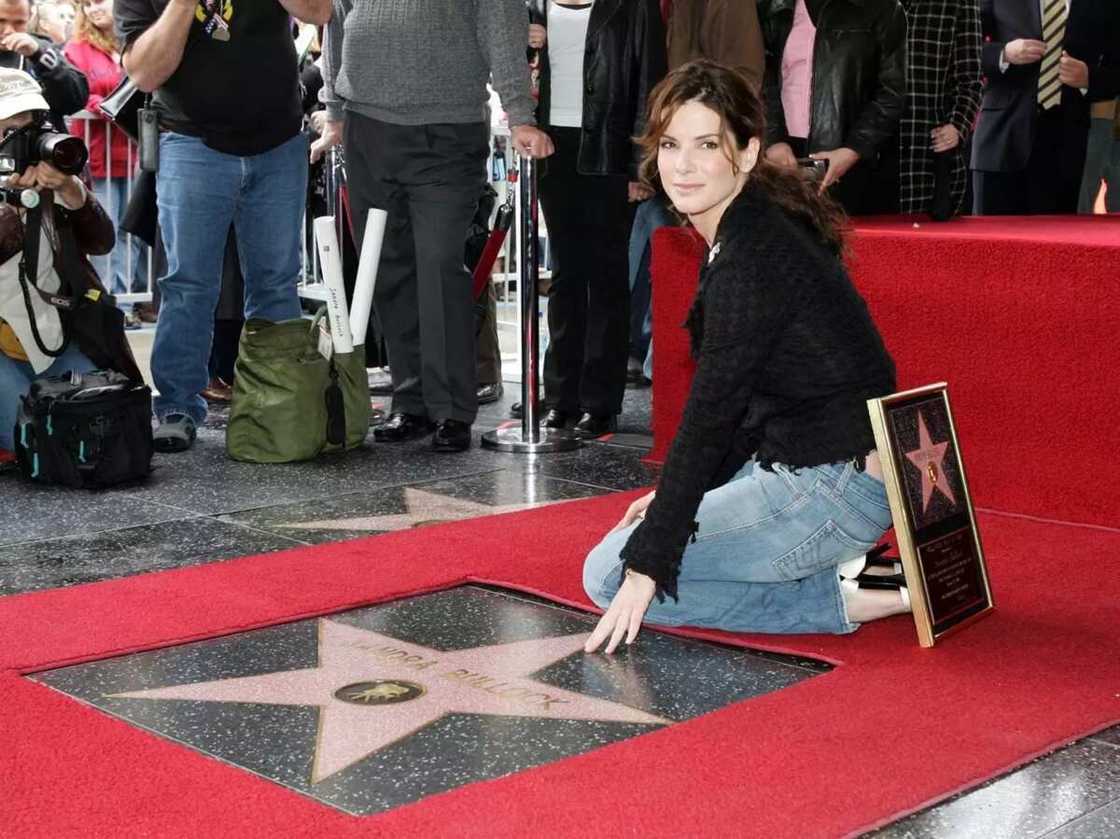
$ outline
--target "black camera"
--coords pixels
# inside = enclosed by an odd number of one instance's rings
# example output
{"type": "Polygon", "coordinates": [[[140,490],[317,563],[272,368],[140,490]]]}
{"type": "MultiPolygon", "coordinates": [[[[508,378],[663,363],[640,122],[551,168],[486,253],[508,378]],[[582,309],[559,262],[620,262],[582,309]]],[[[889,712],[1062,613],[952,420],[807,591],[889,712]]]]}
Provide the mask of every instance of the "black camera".
{"type": "Polygon", "coordinates": [[[81,139],[69,134],[56,132],[50,125],[34,123],[9,132],[0,144],[0,175],[19,174],[32,165],[45,162],[66,175],[81,175],[89,156],[88,150],[81,139]]]}

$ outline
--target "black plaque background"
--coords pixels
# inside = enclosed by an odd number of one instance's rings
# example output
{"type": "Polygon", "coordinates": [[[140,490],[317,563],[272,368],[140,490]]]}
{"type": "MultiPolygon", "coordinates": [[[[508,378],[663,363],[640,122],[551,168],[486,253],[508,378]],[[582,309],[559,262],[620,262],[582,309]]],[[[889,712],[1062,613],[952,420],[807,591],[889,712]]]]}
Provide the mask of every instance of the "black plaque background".
{"type": "Polygon", "coordinates": [[[989,607],[978,537],[974,532],[944,392],[923,395],[884,406],[893,453],[894,466],[905,498],[913,543],[917,553],[927,595],[934,637],[989,607]],[[933,443],[949,442],[942,465],[942,473],[951,488],[955,504],[935,488],[927,510],[923,510],[922,481],[920,471],[905,455],[920,446],[918,419],[920,410],[933,443]]]}

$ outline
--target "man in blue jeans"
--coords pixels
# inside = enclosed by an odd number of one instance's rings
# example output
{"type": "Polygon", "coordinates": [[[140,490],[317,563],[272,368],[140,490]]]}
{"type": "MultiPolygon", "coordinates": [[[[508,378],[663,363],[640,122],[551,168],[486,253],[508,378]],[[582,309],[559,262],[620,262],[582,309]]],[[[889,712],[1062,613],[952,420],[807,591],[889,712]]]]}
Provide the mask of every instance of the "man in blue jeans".
{"type": "Polygon", "coordinates": [[[245,315],[279,322],[301,316],[297,290],[302,216],[307,178],[307,139],[301,133],[302,117],[297,59],[290,28],[291,17],[319,25],[330,19],[331,0],[234,0],[117,0],[114,6],[115,23],[124,48],[124,67],[140,89],[154,93],[152,106],[159,116],[160,132],[157,190],[160,228],[167,255],[167,271],[159,280],[162,299],[152,359],[152,375],[159,394],[153,404],[160,424],[154,436],[157,451],[185,451],[194,443],[196,426],[206,417],[206,403],[199,393],[207,386],[214,313],[219,297],[225,241],[233,224],[245,283],[245,315]]]}

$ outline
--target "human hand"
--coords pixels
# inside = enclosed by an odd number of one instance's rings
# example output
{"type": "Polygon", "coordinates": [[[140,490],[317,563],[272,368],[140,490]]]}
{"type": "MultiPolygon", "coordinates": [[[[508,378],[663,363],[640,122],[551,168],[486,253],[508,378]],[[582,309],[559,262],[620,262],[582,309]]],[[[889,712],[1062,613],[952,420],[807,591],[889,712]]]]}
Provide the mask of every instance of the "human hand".
{"type": "Polygon", "coordinates": [[[776,165],[783,168],[793,169],[797,169],[797,160],[790,144],[783,142],[779,142],[767,147],[765,154],[767,160],[776,165]]]}
{"type": "Polygon", "coordinates": [[[64,174],[46,162],[41,162],[26,168],[22,173],[11,175],[5,183],[8,188],[16,190],[32,189],[53,191],[67,209],[74,210],[80,209],[86,203],[87,193],[85,188],[77,177],[64,174]]]}
{"type": "Polygon", "coordinates": [[[647,200],[655,193],[641,182],[630,181],[628,184],[628,202],[635,203],[647,200]]]}
{"type": "Polygon", "coordinates": [[[29,59],[42,49],[40,42],[31,34],[24,32],[12,32],[0,39],[0,51],[6,51],[15,52],[29,59]]]}
{"type": "Polygon", "coordinates": [[[554,147],[551,137],[546,133],[538,128],[528,125],[519,125],[511,128],[511,139],[516,150],[522,155],[539,159],[551,156],[554,152],[554,147]]]}
{"type": "Polygon", "coordinates": [[[1041,61],[1045,53],[1046,47],[1045,42],[1031,39],[1016,39],[1007,43],[1004,48],[1004,59],[1013,65],[1027,65],[1041,61]]]}
{"type": "Polygon", "coordinates": [[[931,148],[936,153],[940,153],[952,150],[960,144],[961,140],[960,134],[956,127],[951,124],[946,124],[933,128],[930,133],[931,137],[931,148]]]}
{"type": "Polygon", "coordinates": [[[320,137],[310,147],[310,162],[314,164],[330,149],[342,142],[343,122],[334,120],[325,119],[319,132],[320,137]]]}
{"type": "Polygon", "coordinates": [[[611,655],[625,636],[628,645],[634,641],[639,631],[642,621],[656,590],[656,585],[653,579],[645,575],[632,571],[628,571],[622,585],[583,648],[586,653],[594,652],[609,638],[605,652],[611,655]]]}
{"type": "Polygon", "coordinates": [[[821,182],[820,189],[822,193],[832,185],[839,182],[842,177],[860,160],[860,155],[852,149],[846,147],[842,147],[834,150],[809,154],[810,158],[817,160],[825,159],[829,161],[829,165],[821,182]]]}
{"type": "Polygon", "coordinates": [[[529,24],[528,45],[533,48],[538,49],[544,47],[547,41],[547,31],[544,26],[537,24],[529,24]]]}
{"type": "Polygon", "coordinates": [[[630,505],[622,518],[610,532],[613,533],[626,529],[639,519],[644,517],[646,511],[655,497],[656,492],[651,492],[646,495],[639,498],[630,505]]]}
{"type": "Polygon", "coordinates": [[[1061,56],[1059,64],[1059,78],[1061,83],[1077,89],[1089,88],[1089,69],[1086,63],[1070,56],[1063,50],[1061,56]]]}
{"type": "Polygon", "coordinates": [[[311,113],[308,119],[311,130],[317,135],[322,135],[327,121],[327,114],[325,110],[321,110],[311,113]]]}

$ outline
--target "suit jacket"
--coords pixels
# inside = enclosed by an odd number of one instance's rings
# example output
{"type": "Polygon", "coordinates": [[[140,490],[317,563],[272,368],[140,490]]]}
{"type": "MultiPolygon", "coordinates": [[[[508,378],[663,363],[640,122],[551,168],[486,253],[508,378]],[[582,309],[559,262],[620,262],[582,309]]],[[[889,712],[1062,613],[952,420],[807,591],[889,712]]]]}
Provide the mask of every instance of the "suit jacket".
{"type": "Polygon", "coordinates": [[[735,68],[747,76],[756,92],[761,88],[765,59],[761,30],[755,4],[746,0],[676,0],[667,24],[668,36],[669,69],[674,69],[692,60],[703,58],[735,68]]]}
{"type": "MultiPolygon", "coordinates": [[[[581,139],[577,162],[578,172],[590,175],[627,175],[635,181],[641,152],[631,139],[641,134],[645,126],[647,101],[650,91],[666,74],[666,41],[664,25],[657,0],[598,0],[592,8],[586,39],[581,139]]],[[[540,94],[537,115],[538,124],[547,130],[549,126],[551,101],[551,75],[547,43],[540,55],[540,94]]],[[[530,21],[547,27],[547,0],[528,0],[530,21]]]]}
{"type": "MultiPolygon", "coordinates": [[[[972,168],[981,171],[1012,172],[1026,170],[1032,152],[1039,112],[1037,95],[1041,64],[1012,65],[1002,73],[998,61],[1007,42],[1020,38],[1042,40],[1040,0],[981,0],[981,24],[985,43],[982,50],[982,68],[987,79],[979,122],[974,136],[972,168]]],[[[1071,0],[1063,48],[1070,55],[1087,63],[1090,69],[1088,94],[1063,85],[1060,110],[1063,126],[1063,147],[1073,156],[1083,159],[1087,140],[1090,102],[1115,97],[1120,86],[1120,4],[1115,0],[1071,0]]]]}

